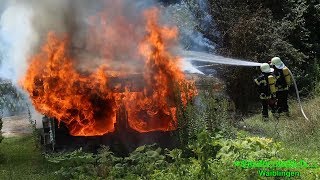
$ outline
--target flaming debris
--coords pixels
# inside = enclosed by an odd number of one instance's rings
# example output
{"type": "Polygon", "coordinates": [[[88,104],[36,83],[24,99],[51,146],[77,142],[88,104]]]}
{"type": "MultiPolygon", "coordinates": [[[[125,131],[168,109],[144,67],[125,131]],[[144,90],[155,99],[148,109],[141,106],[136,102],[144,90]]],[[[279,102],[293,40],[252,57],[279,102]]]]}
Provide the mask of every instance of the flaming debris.
{"type": "Polygon", "coordinates": [[[104,11],[96,16],[89,18],[89,24],[85,43],[78,51],[74,48],[69,34],[62,37],[53,32],[48,33],[47,39],[40,52],[30,57],[30,63],[22,83],[23,88],[28,92],[35,108],[40,112],[65,123],[70,131],[71,135],[78,136],[91,136],[102,135],[114,131],[114,123],[116,123],[116,112],[123,102],[128,113],[128,120],[130,127],[140,132],[159,131],[169,131],[177,128],[177,119],[176,114],[179,103],[176,97],[176,89],[180,90],[181,102],[184,106],[196,93],[193,83],[186,80],[184,74],[179,68],[180,59],[171,54],[169,49],[177,46],[178,31],[176,27],[163,26],[159,22],[159,10],[155,8],[144,10],[137,24],[131,22],[129,17],[122,15],[121,1],[117,1],[115,7],[120,15],[112,16],[112,14],[104,11]],[[143,74],[143,90],[136,92],[132,92],[129,86],[122,92],[114,91],[111,87],[110,78],[117,77],[128,77],[133,74],[143,74]]]}

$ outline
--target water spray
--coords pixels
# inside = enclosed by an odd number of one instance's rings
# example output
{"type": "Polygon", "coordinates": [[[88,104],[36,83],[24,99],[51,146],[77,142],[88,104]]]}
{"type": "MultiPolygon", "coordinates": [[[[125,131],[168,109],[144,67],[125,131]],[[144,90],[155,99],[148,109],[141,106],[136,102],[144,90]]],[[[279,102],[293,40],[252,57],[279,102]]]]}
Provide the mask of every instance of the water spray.
{"type": "MultiPolygon", "coordinates": [[[[242,66],[252,66],[250,67],[260,66],[261,64],[262,63],[248,61],[244,60],[229,58],[224,57],[222,56],[214,55],[206,53],[201,52],[189,51],[185,51],[181,52],[181,54],[182,58],[186,61],[196,61],[212,63],[219,64],[231,65],[242,66]]],[[[201,67],[206,67],[213,66],[215,65],[205,65],[203,66],[198,66],[198,68],[201,67]]]]}

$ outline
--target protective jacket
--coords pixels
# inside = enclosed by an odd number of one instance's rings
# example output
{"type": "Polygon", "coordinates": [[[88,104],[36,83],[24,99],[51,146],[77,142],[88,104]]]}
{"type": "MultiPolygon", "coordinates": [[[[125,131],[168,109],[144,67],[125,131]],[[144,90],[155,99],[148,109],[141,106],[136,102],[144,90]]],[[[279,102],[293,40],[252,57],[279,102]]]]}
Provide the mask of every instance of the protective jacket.
{"type": "Polygon", "coordinates": [[[258,91],[260,95],[260,99],[269,99],[275,97],[275,92],[271,92],[270,87],[270,83],[272,82],[269,82],[270,76],[274,77],[272,73],[262,73],[260,76],[254,79],[255,82],[258,87],[258,91]]]}
{"type": "MultiPolygon", "coordinates": [[[[285,69],[277,69],[275,66],[274,69],[274,74],[276,78],[276,85],[277,91],[284,91],[289,89],[290,83],[290,74],[286,73],[283,72],[287,72],[283,70],[285,69]],[[287,77],[287,81],[286,79],[287,77]]],[[[285,66],[286,70],[288,69],[285,66]]]]}

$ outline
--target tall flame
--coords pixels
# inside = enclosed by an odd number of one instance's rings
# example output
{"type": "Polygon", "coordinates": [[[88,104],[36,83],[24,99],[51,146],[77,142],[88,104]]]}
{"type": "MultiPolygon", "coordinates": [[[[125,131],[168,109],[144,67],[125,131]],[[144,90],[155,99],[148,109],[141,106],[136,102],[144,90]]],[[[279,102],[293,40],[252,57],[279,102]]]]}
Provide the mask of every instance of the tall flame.
{"type": "MultiPolygon", "coordinates": [[[[173,46],[167,46],[176,43],[178,32],[177,28],[160,27],[157,21],[159,12],[157,9],[151,9],[144,13],[147,22],[146,29],[148,34],[144,40],[139,44],[139,51],[145,60],[144,73],[145,87],[144,92],[129,94],[125,100],[128,113],[129,123],[130,127],[141,132],[145,132],[155,130],[160,130],[167,131],[176,129],[177,125],[176,108],[177,104],[174,96],[175,84],[179,85],[185,81],[183,73],[176,65],[180,63],[180,59],[171,55],[167,49],[173,46]]],[[[182,102],[186,103],[185,95],[182,102]]]]}
{"type": "Polygon", "coordinates": [[[100,22],[102,29],[91,27],[90,33],[88,37],[86,50],[101,56],[104,61],[93,71],[84,72],[80,70],[79,60],[71,53],[72,49],[68,37],[60,38],[52,32],[48,34],[47,41],[42,48],[41,52],[33,56],[22,84],[23,88],[28,92],[35,108],[42,113],[65,123],[73,136],[89,136],[102,135],[114,131],[114,125],[116,121],[116,112],[122,101],[128,113],[128,120],[130,127],[140,132],[159,131],[168,131],[177,129],[177,108],[180,104],[175,96],[177,89],[185,89],[180,94],[183,106],[197,93],[192,83],[185,80],[184,74],[179,68],[180,59],[170,54],[169,49],[177,45],[178,31],[176,27],[161,26],[159,22],[159,10],[155,8],[147,10],[143,13],[145,20],[145,29],[144,38],[132,32],[136,32],[133,26],[123,17],[107,26],[106,19],[94,17],[90,20],[100,22]],[[144,79],[143,90],[139,92],[131,92],[129,87],[123,92],[114,92],[110,87],[110,77],[119,76],[130,76],[130,73],[142,73],[144,79]],[[131,66],[132,62],[119,59],[119,54],[126,57],[131,55],[134,62],[143,65],[133,68],[131,66]],[[135,51],[131,53],[133,44],[137,44],[135,51]]]}

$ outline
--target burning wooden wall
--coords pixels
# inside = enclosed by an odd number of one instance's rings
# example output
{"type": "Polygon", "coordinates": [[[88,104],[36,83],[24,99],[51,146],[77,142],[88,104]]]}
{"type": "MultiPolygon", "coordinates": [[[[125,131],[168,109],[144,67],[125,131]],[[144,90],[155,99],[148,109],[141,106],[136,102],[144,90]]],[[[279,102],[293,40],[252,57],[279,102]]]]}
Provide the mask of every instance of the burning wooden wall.
{"type": "MultiPolygon", "coordinates": [[[[64,122],[59,122],[53,118],[49,118],[45,117],[44,131],[46,135],[43,139],[43,141],[47,142],[47,148],[51,150],[54,144],[55,150],[65,150],[76,149],[81,147],[89,151],[95,151],[102,145],[109,146],[113,151],[119,155],[126,155],[141,145],[157,143],[160,146],[164,148],[174,148],[179,144],[172,136],[175,130],[169,131],[160,131],[140,132],[131,127],[128,121],[128,112],[124,103],[122,102],[116,112],[116,122],[114,125],[114,131],[100,136],[71,136],[69,130],[64,122]],[[53,128],[51,133],[53,133],[51,138],[53,141],[50,140],[50,124],[53,128]]],[[[186,78],[194,81],[199,91],[205,91],[209,90],[217,92],[220,92],[223,87],[223,83],[216,78],[206,76],[197,74],[186,74],[186,78]]],[[[142,75],[137,74],[132,76],[124,78],[110,78],[110,88],[118,92],[123,92],[122,86],[133,85],[131,90],[139,91],[143,90],[143,86],[135,86],[143,79],[142,75]]]]}

